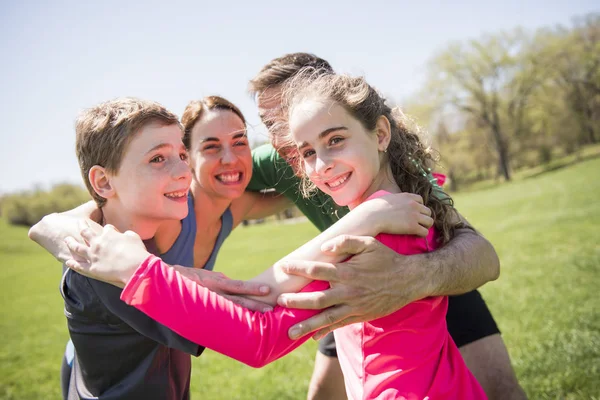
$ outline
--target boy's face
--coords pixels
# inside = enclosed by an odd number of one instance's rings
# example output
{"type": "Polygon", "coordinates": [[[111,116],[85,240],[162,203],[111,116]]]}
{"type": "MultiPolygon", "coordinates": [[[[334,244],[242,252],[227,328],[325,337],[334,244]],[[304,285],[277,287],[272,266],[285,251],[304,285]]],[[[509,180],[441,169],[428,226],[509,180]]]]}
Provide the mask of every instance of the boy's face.
{"type": "Polygon", "coordinates": [[[129,218],[158,220],[173,219],[181,220],[188,214],[187,198],[191,180],[191,174],[187,160],[187,153],[182,142],[182,131],[178,125],[162,125],[155,123],[151,123],[142,128],[133,138],[126,148],[119,171],[110,177],[110,182],[114,190],[115,195],[107,201],[119,204],[123,213],[127,214],[129,218]]]}

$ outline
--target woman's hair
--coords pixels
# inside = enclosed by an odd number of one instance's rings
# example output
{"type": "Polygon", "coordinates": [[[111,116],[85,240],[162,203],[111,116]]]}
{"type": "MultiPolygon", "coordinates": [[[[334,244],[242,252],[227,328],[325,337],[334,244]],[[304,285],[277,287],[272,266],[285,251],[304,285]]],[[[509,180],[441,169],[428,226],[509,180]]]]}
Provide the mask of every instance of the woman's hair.
{"type": "Polygon", "coordinates": [[[188,150],[190,149],[191,136],[191,132],[196,123],[200,120],[205,113],[205,111],[212,110],[228,110],[236,114],[246,126],[246,121],[242,113],[237,106],[225,99],[219,96],[207,96],[200,100],[193,100],[187,105],[182,116],[181,122],[184,129],[183,143],[188,150]]]}
{"type": "MultiPolygon", "coordinates": [[[[398,108],[392,109],[381,95],[361,77],[352,77],[347,75],[327,74],[308,68],[299,73],[286,84],[283,98],[288,118],[295,106],[308,99],[330,100],[340,105],[369,131],[375,131],[378,119],[383,116],[388,119],[391,129],[391,138],[383,162],[389,163],[393,177],[402,192],[414,193],[422,197],[425,205],[431,209],[434,225],[440,233],[440,242],[445,245],[453,236],[456,228],[463,227],[454,208],[452,199],[448,195],[436,196],[433,191],[433,185],[427,172],[436,162],[431,149],[420,140],[418,130],[398,108]]],[[[302,171],[303,163],[297,150],[289,158],[297,172],[302,171]]],[[[307,178],[303,173],[303,192],[306,194],[315,187],[307,178]]],[[[285,145],[290,146],[291,137],[288,133],[289,141],[285,145]]]]}

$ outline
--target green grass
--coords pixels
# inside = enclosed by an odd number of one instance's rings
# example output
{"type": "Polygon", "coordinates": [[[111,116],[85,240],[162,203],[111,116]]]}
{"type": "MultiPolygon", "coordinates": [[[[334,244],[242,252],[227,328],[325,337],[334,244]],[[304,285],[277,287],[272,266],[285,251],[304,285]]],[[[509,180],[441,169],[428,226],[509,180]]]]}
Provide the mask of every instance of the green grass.
{"type": "MultiPolygon", "coordinates": [[[[485,286],[482,291],[500,326],[521,383],[531,399],[599,399],[600,387],[600,245],[600,181],[596,176],[600,168],[600,159],[596,158],[532,177],[524,176],[513,182],[454,196],[459,210],[495,244],[503,264],[500,280],[485,286]]],[[[0,326],[3,337],[0,346],[0,399],[54,399],[60,396],[58,379],[60,363],[67,336],[58,284],[60,277],[60,265],[27,239],[25,229],[8,226],[0,220],[0,286],[2,295],[0,326]]],[[[304,399],[317,343],[310,341],[292,354],[263,369],[252,369],[209,351],[194,361],[192,384],[193,399],[304,399]]],[[[307,223],[295,225],[261,225],[238,229],[226,243],[219,257],[217,268],[232,277],[245,278],[252,276],[315,234],[315,229],[307,223]]]]}

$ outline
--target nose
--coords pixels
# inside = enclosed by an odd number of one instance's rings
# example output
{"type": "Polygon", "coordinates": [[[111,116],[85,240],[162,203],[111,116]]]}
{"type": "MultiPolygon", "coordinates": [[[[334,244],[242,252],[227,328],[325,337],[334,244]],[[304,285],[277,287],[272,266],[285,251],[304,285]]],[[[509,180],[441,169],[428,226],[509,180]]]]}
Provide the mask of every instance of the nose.
{"type": "Polygon", "coordinates": [[[179,159],[175,164],[172,169],[172,175],[175,180],[182,180],[191,181],[191,170],[188,162],[183,160],[179,159]]]}
{"type": "Polygon", "coordinates": [[[332,169],[333,165],[332,159],[328,157],[325,155],[317,155],[315,166],[315,172],[319,174],[319,175],[323,175],[327,173],[328,171],[332,169]]]}
{"type": "Polygon", "coordinates": [[[233,150],[234,149],[229,146],[224,146],[222,155],[221,159],[221,163],[226,165],[231,164],[233,164],[236,160],[236,156],[233,150]]]}

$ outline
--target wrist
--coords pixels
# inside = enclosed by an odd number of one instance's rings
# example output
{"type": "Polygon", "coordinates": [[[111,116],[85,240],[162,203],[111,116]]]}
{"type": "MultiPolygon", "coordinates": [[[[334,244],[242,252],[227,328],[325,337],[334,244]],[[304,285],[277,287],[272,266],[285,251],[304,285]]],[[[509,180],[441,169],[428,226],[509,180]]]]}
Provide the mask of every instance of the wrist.
{"type": "Polygon", "coordinates": [[[427,253],[405,256],[403,262],[407,270],[407,273],[414,277],[413,284],[414,284],[413,297],[414,297],[411,301],[419,300],[428,297],[436,295],[437,289],[437,280],[438,276],[437,271],[437,266],[433,264],[428,252],[427,253]]]}
{"type": "Polygon", "coordinates": [[[128,268],[124,269],[119,275],[118,280],[123,286],[127,285],[127,284],[131,278],[142,265],[146,264],[150,257],[154,255],[145,250],[141,250],[131,254],[128,263],[128,268]]]}

